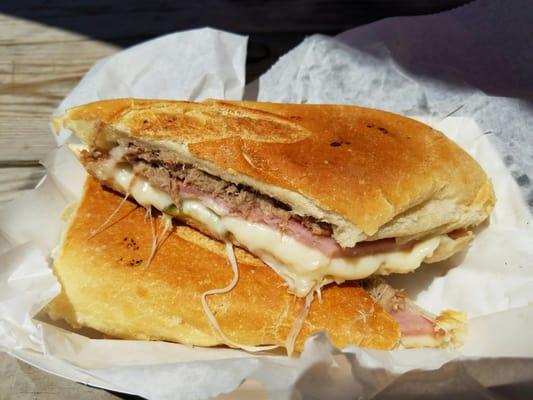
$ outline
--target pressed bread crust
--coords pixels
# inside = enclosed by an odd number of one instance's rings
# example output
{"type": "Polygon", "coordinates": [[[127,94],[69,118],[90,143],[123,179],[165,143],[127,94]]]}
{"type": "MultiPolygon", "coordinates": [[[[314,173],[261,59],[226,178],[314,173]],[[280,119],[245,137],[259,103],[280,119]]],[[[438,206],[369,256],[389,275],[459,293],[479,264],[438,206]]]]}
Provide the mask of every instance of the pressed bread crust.
{"type": "Polygon", "coordinates": [[[359,241],[393,237],[399,239],[403,237],[414,238],[443,233],[477,225],[487,218],[494,203],[494,193],[489,179],[475,160],[441,133],[415,120],[383,111],[352,106],[330,105],[304,105],[207,100],[201,103],[159,100],[119,99],[96,102],[71,109],[55,122],[71,129],[89,146],[105,149],[115,145],[119,137],[129,137],[174,151],[186,162],[192,162],[199,168],[229,181],[248,185],[291,206],[295,212],[331,223],[334,227],[334,238],[344,247],[350,247],[359,241]]]}

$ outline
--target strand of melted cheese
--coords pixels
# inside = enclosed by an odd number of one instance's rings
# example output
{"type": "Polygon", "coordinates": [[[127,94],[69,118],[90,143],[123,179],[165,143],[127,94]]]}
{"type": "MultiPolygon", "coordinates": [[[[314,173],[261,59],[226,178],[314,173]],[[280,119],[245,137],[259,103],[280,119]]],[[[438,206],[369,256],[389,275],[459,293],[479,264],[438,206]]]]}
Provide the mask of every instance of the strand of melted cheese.
{"type": "Polygon", "coordinates": [[[212,312],[207,302],[206,297],[210,295],[229,293],[237,284],[239,277],[239,272],[232,244],[230,242],[226,242],[226,252],[232,268],[233,274],[232,280],[226,287],[209,290],[201,294],[201,300],[204,311],[208,319],[211,324],[227,345],[245,350],[245,351],[252,352],[266,351],[274,349],[280,346],[275,345],[253,346],[236,343],[227,337],[222,330],[215,316],[212,312]]]}
{"type": "Polygon", "coordinates": [[[304,323],[307,318],[311,305],[314,299],[314,291],[310,291],[307,295],[300,311],[292,325],[285,342],[286,347],[288,356],[291,356],[294,350],[296,340],[303,327],[304,323]]]}
{"type": "MultiPolygon", "coordinates": [[[[439,245],[442,235],[418,242],[411,250],[398,251],[347,258],[332,258],[299,242],[294,238],[264,224],[251,222],[242,218],[218,215],[200,201],[192,199],[182,199],[181,204],[176,206],[180,215],[195,219],[211,231],[217,237],[222,238],[230,234],[243,246],[258,256],[284,278],[292,292],[299,297],[304,297],[313,289],[333,281],[340,283],[346,280],[363,279],[373,274],[406,273],[418,268],[425,258],[430,257],[439,245]]],[[[153,206],[161,211],[175,204],[167,194],[151,186],[148,181],[141,177],[135,176],[129,169],[116,167],[107,169],[104,179],[111,180],[125,191],[129,190],[130,195],[139,203],[146,207],[153,206]]]]}
{"type": "Polygon", "coordinates": [[[152,245],[150,254],[145,263],[145,268],[149,267],[159,248],[163,242],[165,238],[172,228],[172,217],[163,213],[161,220],[163,227],[159,234],[157,233],[153,223],[153,219],[151,213],[151,208],[147,208],[148,212],[147,213],[150,219],[149,224],[150,222],[152,237],[152,245]]]}
{"type": "Polygon", "coordinates": [[[113,212],[103,221],[96,229],[92,230],[90,236],[87,238],[90,239],[98,234],[107,228],[109,223],[113,218],[120,210],[122,207],[126,202],[129,196],[129,192],[128,194],[127,192],[119,204],[113,212]]]}

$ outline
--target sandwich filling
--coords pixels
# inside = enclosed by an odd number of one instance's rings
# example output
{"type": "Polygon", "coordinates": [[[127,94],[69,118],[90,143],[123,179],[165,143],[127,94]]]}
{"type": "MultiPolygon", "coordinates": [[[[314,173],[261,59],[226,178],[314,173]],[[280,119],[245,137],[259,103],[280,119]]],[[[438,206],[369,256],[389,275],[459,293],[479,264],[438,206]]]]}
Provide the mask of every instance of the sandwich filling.
{"type": "Polygon", "coordinates": [[[405,348],[422,347],[443,347],[448,344],[456,346],[462,344],[466,335],[465,314],[448,309],[438,316],[433,315],[415,304],[407,295],[405,291],[400,289],[395,289],[378,278],[372,278],[364,281],[364,286],[376,303],[383,307],[386,312],[397,321],[401,332],[401,343],[405,348]]]}
{"type": "Polygon", "coordinates": [[[140,204],[146,207],[153,206],[162,212],[172,216],[189,219],[218,239],[230,240],[254,253],[284,278],[291,292],[303,298],[313,290],[333,281],[340,283],[346,280],[363,279],[373,274],[406,273],[418,268],[425,259],[431,257],[441,242],[453,240],[457,234],[440,235],[421,240],[398,244],[395,239],[385,239],[361,242],[350,248],[342,248],[332,236],[332,226],[311,216],[300,216],[291,211],[291,207],[256,191],[252,188],[225,181],[180,161],[173,152],[153,148],[129,139],[119,139],[118,145],[109,151],[100,151],[84,147],[80,154],[82,162],[93,175],[117,189],[129,194],[140,204]]]}

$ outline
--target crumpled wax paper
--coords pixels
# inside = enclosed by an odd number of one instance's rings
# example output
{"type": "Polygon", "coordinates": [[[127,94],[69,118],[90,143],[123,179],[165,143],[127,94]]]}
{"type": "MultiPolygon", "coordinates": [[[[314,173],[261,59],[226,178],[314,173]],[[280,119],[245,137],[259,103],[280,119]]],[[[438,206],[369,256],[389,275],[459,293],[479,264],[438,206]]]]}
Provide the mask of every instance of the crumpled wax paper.
{"type": "MultiPolygon", "coordinates": [[[[454,359],[450,367],[435,372],[437,381],[448,379],[451,368],[456,386],[461,382],[478,390],[484,386],[514,382],[517,376],[472,378],[472,363],[490,363],[489,357],[533,357],[533,342],[528,334],[533,326],[533,234],[531,218],[518,186],[486,133],[495,117],[490,120],[466,115],[448,115],[437,108],[418,109],[417,97],[404,97],[407,109],[399,110],[424,120],[454,139],[481,163],[493,180],[498,200],[490,225],[481,231],[464,258],[421,268],[417,273],[393,278],[392,283],[405,287],[422,306],[434,311],[447,307],[456,307],[469,313],[469,336],[464,347],[455,351],[432,349],[399,350],[388,352],[351,347],[341,350],[333,349],[323,334],[311,338],[298,359],[268,354],[249,354],[239,350],[193,348],[177,344],[103,339],[93,332],[72,332],[65,325],[52,323],[40,315],[32,320],[33,315],[60,289],[49,268],[50,256],[64,227],[60,218],[63,209],[79,195],[86,173],[64,146],[51,153],[44,161],[48,175],[33,192],[25,194],[0,211],[0,347],[17,357],[60,376],[101,387],[158,399],[199,399],[231,392],[246,380],[240,392],[255,397],[265,392],[276,399],[294,396],[324,398],[370,398],[385,388],[393,388],[398,376],[414,369],[434,370],[454,359]]],[[[63,102],[60,109],[102,98],[126,96],[195,99],[208,97],[239,98],[243,90],[246,38],[218,31],[204,29],[165,36],[124,51],[98,63],[63,102]],[[156,67],[144,62],[146,53],[157,60],[156,67]],[[170,48],[183,50],[187,57],[175,57],[170,48]],[[199,83],[192,84],[184,79],[190,72],[199,83]],[[187,69],[191,62],[196,63],[194,72],[187,69]]],[[[364,89],[364,82],[375,80],[385,93],[400,97],[395,88],[414,86],[427,98],[444,98],[455,89],[444,80],[427,84],[428,78],[409,75],[409,84],[401,82],[406,75],[399,66],[394,67],[394,57],[381,61],[372,54],[359,49],[361,44],[354,41],[353,48],[322,36],[313,36],[283,57],[260,81],[260,98],[293,101],[314,101],[356,103],[394,109],[383,94],[380,98],[384,105],[370,103],[375,90],[364,89]]],[[[380,43],[380,26],[391,22],[387,20],[348,32],[345,37],[353,37],[374,27],[376,32],[367,33],[364,42],[380,43]]],[[[437,16],[394,19],[405,30],[424,18],[448,18],[445,13],[437,16]]],[[[520,379],[533,379],[523,370],[520,379]]],[[[60,144],[69,138],[64,132],[60,144]]],[[[511,105],[506,113],[517,111],[511,105]]]]}

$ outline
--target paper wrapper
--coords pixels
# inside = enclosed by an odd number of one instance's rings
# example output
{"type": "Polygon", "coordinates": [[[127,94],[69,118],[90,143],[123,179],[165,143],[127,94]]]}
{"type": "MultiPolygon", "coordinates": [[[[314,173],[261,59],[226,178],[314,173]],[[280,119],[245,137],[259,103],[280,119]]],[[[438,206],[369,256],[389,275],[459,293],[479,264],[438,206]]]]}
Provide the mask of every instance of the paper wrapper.
{"type": "MultiPolygon", "coordinates": [[[[64,227],[60,217],[63,209],[79,196],[86,172],[63,146],[44,159],[48,174],[35,190],[22,196],[0,211],[0,347],[14,356],[57,375],[96,386],[155,399],[202,399],[234,391],[244,382],[235,396],[259,398],[265,394],[281,399],[296,396],[322,398],[369,398],[386,388],[385,392],[394,393],[394,382],[425,380],[412,369],[435,370],[448,363],[444,368],[432,373],[436,382],[446,383],[452,375],[453,382],[442,390],[464,388],[480,392],[483,386],[498,385],[533,378],[523,367],[510,375],[491,376],[486,368],[495,364],[489,357],[533,357],[533,342],[529,333],[533,327],[533,238],[532,219],[518,187],[487,136],[478,125],[486,122],[465,116],[437,117],[431,112],[421,118],[455,140],[481,163],[493,180],[498,200],[490,225],[481,231],[464,258],[424,267],[415,273],[391,279],[395,286],[406,287],[419,304],[434,312],[450,307],[463,310],[469,314],[469,335],[464,347],[455,351],[430,349],[400,350],[387,352],[350,347],[342,350],[332,348],[324,334],[308,339],[303,353],[297,358],[265,354],[250,354],[239,350],[195,348],[169,343],[101,339],[96,332],[74,333],[62,324],[52,323],[37,312],[60,290],[50,268],[51,255],[64,227]]],[[[61,104],[60,111],[70,106],[102,98],[130,96],[193,99],[209,97],[239,98],[243,92],[246,38],[208,29],[169,35],[132,48],[99,62],[61,104]]],[[[276,99],[280,92],[290,101],[357,102],[358,98],[345,99],[343,87],[359,87],[344,75],[331,72],[336,69],[357,71],[368,63],[380,63],[370,54],[361,53],[323,37],[312,37],[280,60],[260,81],[260,99],[276,99]],[[300,96],[318,88],[315,98],[300,96]],[[320,59],[317,48],[333,57],[320,59]],[[326,74],[315,74],[318,64],[326,74]],[[313,76],[311,80],[293,78],[298,77],[313,76]],[[327,97],[320,97],[320,91],[327,91],[327,97]]],[[[395,75],[382,76],[383,69],[368,68],[364,79],[382,80],[384,87],[399,85],[395,75]]],[[[442,97],[451,89],[442,81],[438,88],[442,97]]],[[[508,365],[511,371],[517,363],[505,364],[499,358],[497,366],[508,365]]],[[[70,139],[64,131],[59,139],[60,144],[70,139]]]]}

